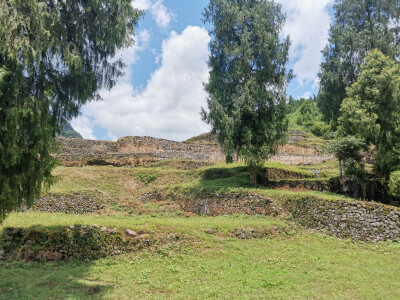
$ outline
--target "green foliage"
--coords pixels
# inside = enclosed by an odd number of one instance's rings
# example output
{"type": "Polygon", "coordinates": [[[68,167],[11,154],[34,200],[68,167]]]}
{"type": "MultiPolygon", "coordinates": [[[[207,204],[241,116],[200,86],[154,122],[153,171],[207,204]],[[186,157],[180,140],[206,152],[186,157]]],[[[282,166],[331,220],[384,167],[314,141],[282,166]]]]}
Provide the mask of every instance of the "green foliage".
{"type": "Polygon", "coordinates": [[[155,181],[157,179],[157,175],[155,174],[140,174],[138,175],[142,182],[148,184],[155,181]]]}
{"type": "Polygon", "coordinates": [[[334,5],[335,15],[335,20],[331,26],[329,36],[329,42],[323,52],[324,57],[324,61],[321,65],[320,82],[320,89],[318,97],[319,105],[326,120],[332,124],[335,129],[340,113],[340,107],[343,100],[346,96],[346,88],[355,82],[361,70],[361,67],[368,52],[373,49],[377,49],[386,55],[393,59],[399,56],[400,52],[399,35],[400,28],[399,17],[399,5],[397,0],[375,0],[365,1],[343,0],[336,0],[334,5]]]}
{"type": "Polygon", "coordinates": [[[302,131],[310,132],[316,136],[326,138],[331,138],[332,134],[331,126],[322,121],[322,115],[317,105],[316,99],[310,98],[308,99],[302,98],[298,100],[294,100],[290,95],[288,106],[289,116],[288,114],[289,124],[290,128],[295,129],[304,130],[302,131]]]}
{"type": "Polygon", "coordinates": [[[363,141],[352,136],[347,136],[345,137],[336,139],[329,145],[328,150],[335,155],[339,162],[340,172],[340,176],[342,176],[342,168],[344,168],[345,174],[349,176],[354,175],[358,177],[363,177],[364,171],[364,165],[361,160],[362,160],[361,150],[365,149],[365,144],[363,141]]]}
{"type": "Polygon", "coordinates": [[[311,124],[319,119],[318,116],[318,110],[316,104],[316,102],[311,99],[306,99],[302,101],[301,102],[301,104],[298,109],[299,113],[298,117],[297,118],[296,123],[301,126],[306,126],[309,124],[311,124]]]}
{"type": "Polygon", "coordinates": [[[311,132],[316,136],[326,138],[328,139],[332,137],[334,135],[330,126],[324,122],[320,121],[317,121],[313,123],[310,129],[311,132]]]}
{"type": "Polygon", "coordinates": [[[397,198],[400,198],[400,171],[395,171],[390,174],[390,175],[388,187],[391,195],[397,198]]]}
{"type": "Polygon", "coordinates": [[[268,0],[259,1],[255,0],[243,1],[211,0],[204,13],[204,23],[212,23],[213,27],[211,31],[212,41],[210,45],[211,54],[209,59],[210,73],[210,79],[206,87],[209,97],[207,101],[209,112],[202,110],[203,119],[212,126],[212,131],[216,134],[229,162],[237,155],[252,167],[258,167],[273,154],[277,151],[278,146],[284,142],[287,129],[285,88],[290,77],[285,67],[288,61],[289,37],[282,41],[280,37],[285,18],[280,5],[268,0]]]}
{"type": "Polygon", "coordinates": [[[367,55],[365,64],[361,68],[361,72],[357,80],[347,91],[347,98],[344,100],[340,110],[342,115],[339,119],[339,130],[342,135],[354,135],[358,138],[363,140],[369,145],[376,145],[376,161],[374,165],[375,172],[386,177],[400,165],[400,68],[397,63],[377,50],[373,50],[367,55]]]}
{"type": "Polygon", "coordinates": [[[43,184],[48,184],[52,182],[51,172],[54,162],[50,154],[54,136],[59,133],[61,120],[67,120],[77,115],[79,108],[88,101],[99,98],[97,91],[101,88],[111,88],[120,74],[123,66],[122,60],[111,60],[116,54],[118,49],[126,47],[133,43],[134,27],[141,13],[131,7],[131,0],[98,0],[94,1],[72,0],[50,0],[46,1],[30,0],[2,0],[0,4],[0,192],[0,223],[7,213],[19,207],[23,201],[29,206],[40,193],[43,184]]]}

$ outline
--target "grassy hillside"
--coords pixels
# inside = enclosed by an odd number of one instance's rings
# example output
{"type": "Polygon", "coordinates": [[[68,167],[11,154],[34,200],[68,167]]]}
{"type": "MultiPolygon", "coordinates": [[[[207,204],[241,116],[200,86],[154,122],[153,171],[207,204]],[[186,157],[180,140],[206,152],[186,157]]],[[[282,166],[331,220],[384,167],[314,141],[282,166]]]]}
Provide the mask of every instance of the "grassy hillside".
{"type": "MultiPolygon", "coordinates": [[[[149,246],[145,249],[130,253],[91,261],[41,262],[0,261],[0,299],[274,299],[400,299],[399,270],[400,244],[386,242],[371,244],[347,240],[341,240],[297,226],[285,216],[239,215],[204,217],[186,213],[167,201],[143,203],[139,200],[141,194],[156,191],[162,196],[172,193],[187,195],[200,191],[212,191],[220,193],[235,191],[254,192],[278,201],[287,197],[315,196],[319,199],[344,199],[337,195],[307,191],[274,190],[263,187],[254,188],[250,185],[248,169],[242,164],[218,165],[186,170],[188,164],[184,161],[162,161],[145,168],[113,167],[109,166],[72,168],[60,167],[54,171],[59,181],[50,189],[51,193],[66,193],[92,190],[102,193],[106,206],[102,211],[84,215],[35,212],[12,213],[0,227],[0,234],[6,227],[17,227],[50,230],[72,225],[91,226],[95,224],[123,230],[128,228],[154,236],[174,237],[173,241],[149,246]]],[[[313,179],[312,168],[319,168],[326,179],[338,172],[334,161],[320,165],[295,167],[276,163],[265,164],[270,171],[281,172],[289,176],[313,179]]]]}
{"type": "Polygon", "coordinates": [[[209,218],[205,217],[173,218],[160,217],[88,216],[67,215],[61,214],[26,213],[11,215],[3,226],[55,226],[71,224],[99,224],[124,228],[128,227],[150,231],[173,233],[182,237],[180,243],[172,246],[88,262],[42,263],[0,263],[0,299],[82,299],[86,298],[103,299],[235,299],[242,298],[263,299],[398,299],[400,295],[400,286],[398,279],[400,252],[399,244],[367,244],[337,239],[295,228],[280,220],[257,216],[237,216],[209,218]],[[287,228],[287,233],[264,238],[240,239],[228,233],[237,228],[268,228],[272,227],[287,228]]]}

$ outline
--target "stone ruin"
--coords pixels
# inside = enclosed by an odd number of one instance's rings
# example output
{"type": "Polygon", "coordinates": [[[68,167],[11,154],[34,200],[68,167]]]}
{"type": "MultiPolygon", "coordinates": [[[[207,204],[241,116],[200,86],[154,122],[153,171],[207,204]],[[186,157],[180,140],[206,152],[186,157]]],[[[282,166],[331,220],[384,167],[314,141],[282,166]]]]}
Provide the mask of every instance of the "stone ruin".
{"type": "MultiPolygon", "coordinates": [[[[55,155],[60,161],[61,165],[66,166],[102,165],[125,166],[144,166],[162,160],[190,160],[200,162],[216,163],[225,161],[225,156],[218,144],[211,142],[177,142],[164,139],[160,139],[149,137],[124,137],[115,142],[66,138],[58,138],[59,151],[55,155]]],[[[273,161],[293,165],[319,164],[334,158],[330,155],[321,154],[317,149],[290,145],[286,145],[281,147],[278,153],[269,160],[273,161]]]]}

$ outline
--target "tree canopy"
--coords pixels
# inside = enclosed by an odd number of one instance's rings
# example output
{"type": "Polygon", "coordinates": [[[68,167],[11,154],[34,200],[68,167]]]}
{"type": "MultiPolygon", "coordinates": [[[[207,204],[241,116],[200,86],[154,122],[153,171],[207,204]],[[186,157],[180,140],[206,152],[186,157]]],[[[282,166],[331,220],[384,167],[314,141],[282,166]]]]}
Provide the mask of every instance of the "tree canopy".
{"type": "Polygon", "coordinates": [[[377,49],[392,59],[399,56],[400,52],[400,25],[399,21],[400,11],[400,3],[396,0],[363,0],[359,1],[349,0],[336,0],[334,7],[334,16],[335,20],[331,26],[329,34],[329,43],[323,51],[324,58],[319,76],[320,82],[320,89],[318,97],[319,106],[325,118],[335,129],[340,114],[339,110],[342,102],[346,95],[346,88],[355,82],[367,54],[370,50],[377,49]]]}
{"type": "Polygon", "coordinates": [[[212,132],[216,133],[229,162],[236,155],[245,160],[247,164],[253,167],[259,166],[267,159],[276,152],[279,144],[283,142],[287,129],[285,91],[290,75],[286,68],[290,43],[288,36],[284,41],[280,37],[285,18],[280,5],[272,1],[242,0],[211,0],[204,13],[204,21],[213,25],[211,32],[212,40],[210,44],[211,55],[209,59],[210,73],[210,81],[205,85],[209,96],[207,101],[209,112],[203,111],[203,119],[212,126],[212,132]]]}
{"type": "Polygon", "coordinates": [[[373,50],[367,55],[365,63],[361,67],[361,72],[356,82],[347,89],[347,97],[343,102],[340,110],[342,115],[339,119],[339,132],[343,135],[354,135],[358,138],[363,140],[368,145],[376,145],[376,161],[374,166],[376,173],[387,177],[393,171],[400,166],[400,68],[397,63],[377,50],[373,50]]]}
{"type": "Polygon", "coordinates": [[[0,6],[0,222],[8,212],[18,208],[24,201],[29,206],[35,197],[39,195],[43,184],[51,182],[51,170],[54,164],[50,151],[53,144],[53,138],[60,129],[60,124],[78,114],[79,108],[88,101],[99,99],[98,90],[102,88],[111,88],[122,71],[123,63],[118,59],[113,59],[119,49],[129,46],[133,43],[134,28],[141,13],[132,7],[130,0],[2,0],[0,6]]]}

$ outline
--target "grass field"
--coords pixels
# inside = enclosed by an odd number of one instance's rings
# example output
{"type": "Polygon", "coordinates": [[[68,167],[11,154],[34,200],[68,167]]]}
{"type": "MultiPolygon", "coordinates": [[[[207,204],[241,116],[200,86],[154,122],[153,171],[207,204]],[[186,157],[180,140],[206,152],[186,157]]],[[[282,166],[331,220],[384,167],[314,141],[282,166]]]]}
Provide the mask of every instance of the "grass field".
{"type": "MultiPolygon", "coordinates": [[[[0,227],[0,233],[7,227],[47,229],[72,225],[97,225],[123,229],[128,228],[153,235],[161,234],[181,236],[178,242],[122,255],[85,262],[77,261],[46,263],[0,261],[0,299],[216,299],[400,299],[400,283],[398,279],[400,272],[400,243],[383,243],[371,244],[339,239],[298,227],[283,217],[236,215],[212,217],[201,217],[168,210],[160,203],[139,203],[139,194],[156,190],[161,193],[189,193],[196,190],[225,192],[234,191],[254,192],[278,201],[286,197],[307,196],[336,200],[344,197],[332,194],[307,191],[299,192],[269,189],[261,186],[255,188],[251,186],[247,169],[242,164],[220,165],[185,171],[173,166],[179,162],[170,161],[145,168],[107,167],[57,168],[54,173],[59,179],[49,192],[62,193],[86,191],[99,191],[104,197],[108,205],[104,211],[87,215],[78,215],[58,213],[23,212],[10,215],[0,227]],[[262,238],[240,239],[233,232],[243,229],[276,232],[262,238]]],[[[301,174],[311,174],[314,167],[336,172],[334,163],[329,162],[319,166],[291,167],[275,163],[266,164],[268,168],[282,169],[301,174]]]]}
{"type": "Polygon", "coordinates": [[[24,263],[18,262],[0,263],[0,299],[83,299],[87,298],[102,299],[373,299],[400,299],[400,284],[398,280],[400,255],[400,245],[387,243],[369,244],[338,239],[296,228],[282,220],[259,216],[222,216],[213,218],[201,217],[179,218],[126,217],[122,216],[84,216],[36,213],[12,214],[5,222],[3,226],[50,226],[76,224],[98,224],[122,228],[128,227],[141,230],[180,233],[186,236],[178,246],[158,251],[147,251],[102,259],[88,263],[80,262],[50,263],[24,263]],[[288,233],[265,238],[244,240],[229,236],[230,231],[236,228],[264,228],[269,227],[288,228],[288,233]],[[210,228],[214,230],[214,234],[205,233],[210,228]]]}

